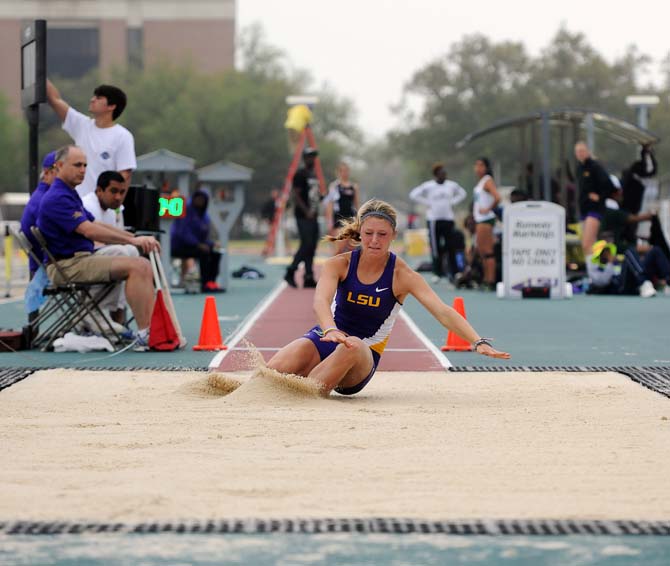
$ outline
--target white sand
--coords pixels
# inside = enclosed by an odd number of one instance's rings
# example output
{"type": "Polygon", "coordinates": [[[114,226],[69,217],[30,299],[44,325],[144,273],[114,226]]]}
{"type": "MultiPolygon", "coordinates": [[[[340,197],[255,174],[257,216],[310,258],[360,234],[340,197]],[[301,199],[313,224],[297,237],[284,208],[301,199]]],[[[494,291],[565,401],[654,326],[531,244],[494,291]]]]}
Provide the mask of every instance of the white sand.
{"type": "MultiPolygon", "coordinates": [[[[539,518],[668,519],[670,515],[670,401],[617,374],[531,373],[379,373],[362,393],[349,399],[335,395],[328,399],[287,389],[271,380],[255,377],[227,396],[207,385],[205,374],[161,372],[83,372],[72,370],[51,370],[38,373],[0,393],[0,520],[33,519],[124,521],[245,517],[317,517],[404,516],[420,518],[539,518]]],[[[233,377],[244,380],[249,374],[237,374],[233,377]]]]}

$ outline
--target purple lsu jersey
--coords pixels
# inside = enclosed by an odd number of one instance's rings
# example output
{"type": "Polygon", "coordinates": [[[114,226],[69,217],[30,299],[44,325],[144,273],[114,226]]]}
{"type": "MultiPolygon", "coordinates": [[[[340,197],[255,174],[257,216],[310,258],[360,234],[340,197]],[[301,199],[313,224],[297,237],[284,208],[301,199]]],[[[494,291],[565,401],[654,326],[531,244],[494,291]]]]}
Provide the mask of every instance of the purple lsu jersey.
{"type": "Polygon", "coordinates": [[[358,337],[375,352],[381,355],[385,348],[396,318],[402,307],[393,294],[393,276],[396,259],[395,254],[391,253],[381,276],[374,284],[362,284],[357,277],[357,270],[360,257],[360,250],[354,250],[351,255],[349,268],[345,279],[339,283],[331,308],[337,328],[352,336],[358,337]]]}

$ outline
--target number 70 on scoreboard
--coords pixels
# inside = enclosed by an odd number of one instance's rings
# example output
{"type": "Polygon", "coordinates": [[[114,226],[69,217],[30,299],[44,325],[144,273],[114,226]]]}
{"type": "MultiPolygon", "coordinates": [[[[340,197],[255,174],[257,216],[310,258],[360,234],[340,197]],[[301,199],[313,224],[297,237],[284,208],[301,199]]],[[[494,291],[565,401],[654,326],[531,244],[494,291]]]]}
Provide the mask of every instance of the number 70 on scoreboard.
{"type": "Polygon", "coordinates": [[[159,217],[176,218],[181,218],[185,216],[186,212],[186,206],[183,197],[177,197],[159,197],[159,217]]]}

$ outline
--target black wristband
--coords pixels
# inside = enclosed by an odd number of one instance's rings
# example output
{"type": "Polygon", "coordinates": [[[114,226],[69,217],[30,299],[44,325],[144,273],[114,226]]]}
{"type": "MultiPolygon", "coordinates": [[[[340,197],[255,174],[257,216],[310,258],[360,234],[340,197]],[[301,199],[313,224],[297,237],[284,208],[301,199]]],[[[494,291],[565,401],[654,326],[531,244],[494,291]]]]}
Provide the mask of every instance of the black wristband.
{"type": "Polygon", "coordinates": [[[492,345],[491,339],[487,338],[481,338],[474,342],[472,347],[473,351],[476,351],[479,345],[485,344],[489,346],[493,346],[492,345]]]}

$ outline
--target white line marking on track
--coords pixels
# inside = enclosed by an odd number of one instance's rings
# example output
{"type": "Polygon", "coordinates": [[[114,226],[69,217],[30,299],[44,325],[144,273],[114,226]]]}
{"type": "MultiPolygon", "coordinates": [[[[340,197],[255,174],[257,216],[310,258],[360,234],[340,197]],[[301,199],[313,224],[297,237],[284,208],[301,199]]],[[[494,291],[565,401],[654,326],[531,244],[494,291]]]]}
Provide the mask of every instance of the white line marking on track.
{"type": "MultiPolygon", "coordinates": [[[[228,349],[218,352],[209,363],[208,368],[215,369],[219,367],[224,359],[233,349],[239,351],[247,351],[253,349],[245,347],[236,348],[236,346],[243,337],[273,302],[281,292],[287,285],[286,282],[282,281],[261,301],[255,310],[250,313],[227,339],[228,349]]],[[[442,367],[447,368],[453,367],[450,361],[428,338],[402,309],[400,315],[409,328],[426,347],[425,349],[397,348],[387,348],[385,352],[422,352],[428,350],[433,354],[442,367]]],[[[280,348],[274,348],[265,347],[261,348],[252,348],[258,351],[276,351],[280,348]]]]}
{"type": "Polygon", "coordinates": [[[207,368],[212,369],[219,368],[223,360],[261,316],[266,309],[270,306],[281,292],[288,284],[282,280],[258,305],[256,309],[252,310],[249,314],[227,339],[228,349],[218,352],[210,362],[207,368]]]}
{"type": "MultiPolygon", "coordinates": [[[[280,350],[284,346],[278,346],[276,347],[235,347],[234,350],[237,351],[276,351],[280,350]]],[[[423,352],[430,351],[426,348],[385,348],[383,353],[394,352],[423,352]]]]}
{"type": "Polygon", "coordinates": [[[446,369],[453,367],[453,365],[444,353],[439,350],[419,328],[404,310],[400,310],[400,315],[413,333],[423,342],[427,349],[431,351],[442,367],[446,369]]]}

